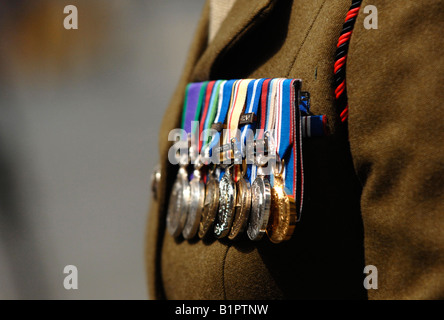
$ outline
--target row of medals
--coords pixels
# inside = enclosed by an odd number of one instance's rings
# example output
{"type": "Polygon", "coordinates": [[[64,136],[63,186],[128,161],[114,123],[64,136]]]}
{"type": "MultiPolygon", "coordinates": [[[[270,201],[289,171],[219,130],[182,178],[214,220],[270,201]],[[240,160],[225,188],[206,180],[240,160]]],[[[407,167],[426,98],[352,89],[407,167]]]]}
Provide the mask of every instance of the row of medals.
{"type": "Polygon", "coordinates": [[[245,160],[239,171],[233,168],[239,164],[226,166],[224,175],[218,180],[215,167],[208,170],[208,177],[205,185],[202,178],[202,164],[194,164],[193,178],[189,182],[187,166],[191,164],[181,163],[170,197],[167,215],[167,230],[174,237],[178,237],[182,234],[185,239],[191,239],[197,235],[202,239],[213,232],[214,236],[219,239],[227,237],[231,240],[238,239],[245,231],[250,240],[259,241],[266,233],[273,244],[291,239],[297,219],[296,209],[293,198],[288,197],[285,192],[282,174],[282,170],[273,170],[273,187],[271,187],[269,179],[262,171],[262,166],[257,166],[257,176],[252,185],[245,177],[245,160]],[[237,179],[233,178],[236,171],[237,179]]]}

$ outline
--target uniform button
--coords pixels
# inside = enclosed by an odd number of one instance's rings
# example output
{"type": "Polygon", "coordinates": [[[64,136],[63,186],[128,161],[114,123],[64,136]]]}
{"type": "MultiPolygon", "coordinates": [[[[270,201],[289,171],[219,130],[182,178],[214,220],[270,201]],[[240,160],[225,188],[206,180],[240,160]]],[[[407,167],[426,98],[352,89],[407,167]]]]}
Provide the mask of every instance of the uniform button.
{"type": "Polygon", "coordinates": [[[154,170],[151,176],[151,188],[152,194],[155,200],[157,200],[158,196],[158,188],[161,178],[161,169],[159,165],[157,165],[154,170]]]}

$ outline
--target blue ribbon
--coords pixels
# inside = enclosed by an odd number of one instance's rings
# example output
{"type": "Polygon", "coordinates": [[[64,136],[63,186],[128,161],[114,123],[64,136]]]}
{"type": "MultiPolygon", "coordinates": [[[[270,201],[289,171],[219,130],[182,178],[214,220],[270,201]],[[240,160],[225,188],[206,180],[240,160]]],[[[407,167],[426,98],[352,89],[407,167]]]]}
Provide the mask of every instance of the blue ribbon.
{"type": "MultiPolygon", "coordinates": [[[[265,80],[265,78],[261,79],[258,79],[250,82],[247,89],[247,96],[246,109],[245,113],[254,113],[257,117],[258,108],[259,108],[262,86],[262,85],[265,80]]],[[[241,150],[244,157],[246,156],[246,149],[245,149],[248,136],[247,135],[248,132],[255,129],[257,124],[257,120],[256,123],[249,124],[245,124],[241,131],[241,150]]],[[[248,163],[247,167],[246,178],[251,181],[251,177],[252,165],[248,163]]]]}
{"type": "Polygon", "coordinates": [[[281,135],[280,136],[281,141],[280,143],[279,154],[280,158],[285,160],[285,176],[284,189],[287,195],[293,195],[293,188],[294,166],[294,157],[293,153],[294,143],[290,145],[291,125],[292,125],[291,121],[292,119],[291,115],[292,109],[291,107],[294,102],[291,100],[295,98],[291,94],[291,88],[293,84],[293,79],[286,79],[283,84],[283,88],[282,109],[281,135]]]}
{"type": "MultiPolygon", "coordinates": [[[[224,123],[228,113],[233,87],[235,83],[238,80],[229,80],[223,84],[223,92],[222,97],[219,97],[219,99],[223,99],[218,103],[221,103],[221,106],[220,111],[216,116],[214,123],[219,123],[223,124],[224,123]]],[[[210,147],[209,154],[211,158],[212,154],[214,148],[218,143],[220,139],[220,133],[217,133],[216,135],[212,137],[212,141],[210,143],[210,147]]]]}

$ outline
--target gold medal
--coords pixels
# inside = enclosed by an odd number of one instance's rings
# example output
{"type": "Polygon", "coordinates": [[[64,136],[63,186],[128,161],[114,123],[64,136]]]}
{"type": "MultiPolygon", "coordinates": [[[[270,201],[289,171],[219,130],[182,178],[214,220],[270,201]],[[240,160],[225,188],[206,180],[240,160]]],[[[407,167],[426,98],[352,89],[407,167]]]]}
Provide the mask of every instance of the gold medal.
{"type": "Polygon", "coordinates": [[[274,185],[271,191],[271,202],[269,222],[267,228],[267,234],[271,242],[275,243],[279,243],[290,239],[294,231],[297,218],[296,210],[294,200],[293,200],[287,196],[284,190],[284,184],[282,174],[284,165],[282,161],[280,173],[274,173],[274,185]]]}

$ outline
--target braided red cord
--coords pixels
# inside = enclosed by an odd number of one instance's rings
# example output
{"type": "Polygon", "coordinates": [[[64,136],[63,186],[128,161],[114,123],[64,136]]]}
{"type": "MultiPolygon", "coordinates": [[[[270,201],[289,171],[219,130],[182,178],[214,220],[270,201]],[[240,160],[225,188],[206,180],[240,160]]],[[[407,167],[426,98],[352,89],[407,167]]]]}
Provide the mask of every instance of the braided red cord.
{"type": "Polygon", "coordinates": [[[345,73],[346,66],[348,49],[353,30],[362,0],[354,0],[346,16],[341,34],[338,40],[334,67],[335,89],[335,96],[340,113],[340,118],[343,123],[348,120],[348,105],[346,87],[346,71],[345,73]]]}

